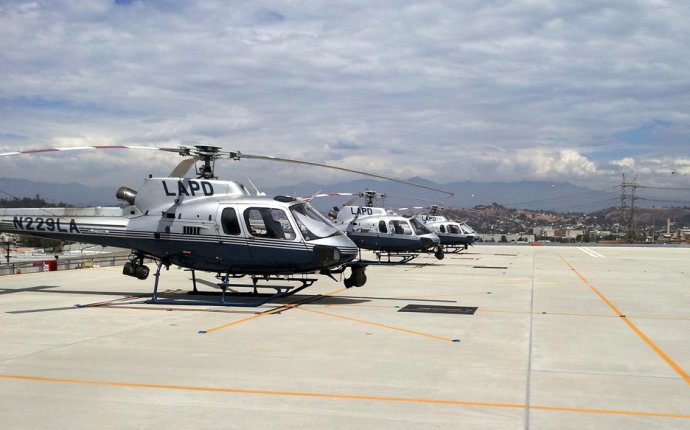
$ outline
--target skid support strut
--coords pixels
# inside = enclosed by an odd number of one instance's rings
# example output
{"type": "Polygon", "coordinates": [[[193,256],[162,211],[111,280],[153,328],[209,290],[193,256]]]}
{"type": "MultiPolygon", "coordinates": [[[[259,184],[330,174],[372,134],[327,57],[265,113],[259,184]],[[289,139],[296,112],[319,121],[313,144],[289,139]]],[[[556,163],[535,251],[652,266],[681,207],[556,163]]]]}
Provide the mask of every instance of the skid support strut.
{"type": "Polygon", "coordinates": [[[157,303],[158,299],[157,295],[158,291],[159,280],[160,276],[160,272],[163,265],[164,264],[162,260],[157,260],[156,263],[156,271],[154,275],[155,279],[153,292],[152,297],[150,301],[152,303],[157,303]]]}
{"type": "Polygon", "coordinates": [[[158,291],[161,267],[167,263],[160,261],[156,261],[156,266],[154,288],[151,299],[147,303],[156,304],[179,305],[233,306],[244,307],[256,307],[278,299],[293,295],[312,285],[318,279],[314,278],[280,277],[272,276],[252,277],[252,284],[229,283],[230,277],[236,277],[228,273],[218,276],[219,282],[215,285],[222,291],[216,292],[199,291],[196,287],[196,278],[193,270],[192,280],[195,288],[187,294],[193,295],[219,295],[219,300],[201,300],[193,298],[159,298],[158,291]],[[259,280],[270,282],[299,282],[299,286],[285,285],[256,285],[259,280]],[[260,289],[274,290],[272,293],[259,293],[260,289]],[[237,292],[242,288],[250,288],[252,292],[237,292]]]}

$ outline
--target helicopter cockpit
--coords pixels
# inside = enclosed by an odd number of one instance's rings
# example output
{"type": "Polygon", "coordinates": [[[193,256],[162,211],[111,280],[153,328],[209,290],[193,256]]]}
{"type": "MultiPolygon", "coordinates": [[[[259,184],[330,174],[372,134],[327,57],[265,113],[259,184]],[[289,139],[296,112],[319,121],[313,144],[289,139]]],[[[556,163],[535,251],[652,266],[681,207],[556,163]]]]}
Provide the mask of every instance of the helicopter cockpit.
{"type": "Polygon", "coordinates": [[[418,220],[414,218],[410,218],[409,221],[416,234],[421,236],[422,235],[431,234],[432,232],[430,229],[426,227],[423,223],[418,220]]]}
{"type": "Polygon", "coordinates": [[[345,235],[322,215],[312,207],[304,203],[300,203],[291,206],[290,210],[298,225],[300,231],[305,240],[309,241],[311,240],[322,239],[334,236],[345,235]]]}
{"type": "Polygon", "coordinates": [[[309,205],[303,202],[288,206],[287,211],[282,208],[263,206],[252,206],[244,208],[224,207],[221,214],[221,224],[223,231],[226,235],[240,235],[242,231],[240,224],[240,218],[237,213],[239,209],[249,236],[256,238],[273,239],[292,241],[296,239],[310,241],[345,235],[324,217],[309,205]],[[292,217],[288,216],[289,211],[292,217]],[[297,230],[301,236],[299,238],[297,230]]]}

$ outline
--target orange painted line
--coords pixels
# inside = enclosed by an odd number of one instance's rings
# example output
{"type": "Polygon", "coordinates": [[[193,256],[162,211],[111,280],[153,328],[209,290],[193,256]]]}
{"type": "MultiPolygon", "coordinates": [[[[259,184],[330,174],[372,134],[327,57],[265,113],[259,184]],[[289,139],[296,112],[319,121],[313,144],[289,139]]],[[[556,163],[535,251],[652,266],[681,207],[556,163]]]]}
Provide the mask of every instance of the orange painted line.
{"type": "Polygon", "coordinates": [[[147,295],[133,295],[115,299],[110,300],[92,303],[77,306],[80,308],[99,307],[109,306],[108,305],[119,302],[148,297],[147,295]]]}
{"type": "Polygon", "coordinates": [[[690,385],[690,376],[673,360],[659,347],[655,344],[636,326],[632,322],[629,318],[622,318],[625,322],[635,333],[671,367],[683,378],[688,385],[690,385]]]}
{"type": "Polygon", "coordinates": [[[588,286],[616,313],[619,317],[625,315],[611,302],[597,289],[582,275],[563,257],[559,253],[559,256],[566,265],[588,286]]]}
{"type": "Polygon", "coordinates": [[[421,264],[417,264],[414,266],[404,270],[405,271],[409,271],[411,270],[423,268],[429,266],[436,266],[436,264],[434,263],[419,263],[421,264]]]}
{"type": "Polygon", "coordinates": [[[690,419],[690,415],[684,414],[635,411],[562,407],[502,403],[480,402],[453,400],[363,395],[355,395],[332,393],[304,392],[272,390],[264,390],[212,387],[205,387],[178,385],[133,383],[110,381],[83,380],[79,379],[40,377],[24,375],[0,374],[0,378],[26,381],[88,385],[135,388],[190,391],[201,392],[237,394],[248,394],[272,396],[283,396],[368,401],[428,404],[493,408],[525,409],[525,407],[535,410],[596,414],[640,416],[667,418],[690,419]]]}
{"type": "MultiPolygon", "coordinates": [[[[390,305],[377,305],[359,304],[359,303],[355,306],[358,308],[384,309],[390,309],[393,307],[390,305]]],[[[340,307],[353,306],[352,304],[346,303],[332,303],[334,304],[330,304],[324,305],[325,308],[336,307],[340,307]]]]}
{"type": "Polygon", "coordinates": [[[251,320],[257,319],[270,314],[278,311],[278,309],[265,313],[263,313],[249,317],[245,318],[229,323],[219,326],[204,330],[203,333],[210,333],[216,331],[236,325],[238,325],[251,320]]]}
{"type": "Polygon", "coordinates": [[[338,293],[347,290],[344,288],[342,288],[326,294],[322,296],[315,296],[310,298],[284,305],[269,311],[264,312],[260,314],[249,317],[209,329],[200,332],[202,333],[209,333],[240,324],[256,319],[269,315],[284,311],[289,309],[294,308],[309,301],[314,300],[321,299],[338,293]]]}
{"type": "Polygon", "coordinates": [[[449,342],[453,342],[453,339],[448,338],[412,330],[400,328],[383,324],[358,319],[336,314],[313,310],[311,309],[299,308],[299,310],[323,315],[342,319],[346,320],[370,325],[411,334],[423,336],[445,341],[449,342]]]}
{"type": "Polygon", "coordinates": [[[174,307],[164,307],[161,305],[150,306],[128,305],[123,305],[114,304],[110,305],[106,305],[95,307],[101,309],[126,310],[139,310],[148,311],[171,312],[186,312],[209,313],[245,314],[255,314],[257,312],[249,311],[214,309],[195,307],[197,308],[187,308],[177,307],[180,305],[174,305],[174,307]]]}
{"type": "MultiPolygon", "coordinates": [[[[496,313],[519,314],[528,314],[550,316],[566,316],[589,317],[614,318],[621,318],[618,315],[604,314],[568,313],[562,312],[540,312],[520,311],[512,310],[490,309],[483,308],[476,311],[475,314],[484,313],[496,313]]],[[[683,321],[690,321],[690,318],[682,317],[671,317],[648,315],[629,315],[628,313],[627,318],[658,320],[683,321]]]]}
{"type": "Polygon", "coordinates": [[[531,410],[542,410],[546,411],[569,412],[597,414],[618,415],[637,416],[656,417],[675,418],[690,419],[690,415],[684,414],[677,414],[661,413],[637,411],[617,410],[583,408],[556,407],[533,405],[527,406],[531,410]]]}
{"type": "Polygon", "coordinates": [[[629,327],[634,332],[661,358],[690,386],[690,375],[686,372],[658,346],[648,337],[627,317],[611,302],[583,276],[563,257],[559,254],[558,254],[562,261],[588,286],[624,321],[629,327]]]}

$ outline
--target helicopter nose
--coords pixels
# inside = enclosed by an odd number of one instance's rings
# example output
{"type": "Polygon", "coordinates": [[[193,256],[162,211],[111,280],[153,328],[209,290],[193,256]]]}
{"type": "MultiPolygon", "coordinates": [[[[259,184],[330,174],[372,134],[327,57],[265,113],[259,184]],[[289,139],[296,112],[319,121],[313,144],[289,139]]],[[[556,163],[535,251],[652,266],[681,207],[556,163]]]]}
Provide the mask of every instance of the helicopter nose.
{"type": "Polygon", "coordinates": [[[421,237],[420,239],[420,243],[423,249],[429,249],[434,247],[435,246],[434,242],[431,238],[427,237],[421,237]]]}
{"type": "Polygon", "coordinates": [[[336,247],[323,245],[316,245],[314,248],[314,254],[318,262],[322,265],[332,265],[338,263],[341,259],[341,254],[340,250],[336,247]]]}

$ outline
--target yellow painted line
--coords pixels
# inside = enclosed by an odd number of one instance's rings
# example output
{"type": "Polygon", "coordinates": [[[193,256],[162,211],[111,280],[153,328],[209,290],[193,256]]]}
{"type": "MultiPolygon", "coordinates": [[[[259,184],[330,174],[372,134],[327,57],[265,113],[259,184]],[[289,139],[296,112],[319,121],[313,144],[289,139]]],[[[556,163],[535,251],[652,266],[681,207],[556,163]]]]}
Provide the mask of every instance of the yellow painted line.
{"type": "MultiPolygon", "coordinates": [[[[528,311],[506,310],[496,309],[478,308],[475,314],[484,313],[496,313],[519,314],[528,314],[550,316],[564,316],[587,317],[616,318],[621,318],[617,315],[605,314],[569,313],[559,312],[532,312],[528,311]]],[[[671,317],[665,316],[643,315],[634,315],[626,314],[627,318],[655,320],[686,321],[690,321],[690,317],[671,317]]]]}
{"type": "Polygon", "coordinates": [[[325,295],[315,296],[288,304],[279,307],[256,315],[231,322],[223,325],[200,331],[200,333],[209,333],[244,323],[249,321],[280,312],[299,306],[310,301],[322,299],[346,290],[345,288],[342,288],[326,294],[325,295]]]}
{"type": "MultiPolygon", "coordinates": [[[[390,309],[394,306],[390,305],[376,305],[360,304],[356,304],[357,308],[365,308],[386,309],[390,309]]],[[[345,303],[338,303],[340,304],[332,303],[334,304],[330,304],[322,305],[326,308],[335,307],[342,307],[346,306],[349,307],[354,306],[353,304],[345,303]]]]}
{"type": "Polygon", "coordinates": [[[240,324],[269,315],[275,313],[279,312],[286,309],[286,305],[273,310],[242,319],[229,323],[219,326],[204,330],[199,333],[209,333],[240,324]]]}
{"type": "Polygon", "coordinates": [[[610,318],[618,318],[618,316],[609,314],[597,314],[575,313],[551,312],[545,312],[516,311],[510,310],[488,309],[484,309],[478,308],[475,314],[482,313],[496,313],[519,314],[527,314],[549,316],[562,316],[585,317],[610,318]]]}
{"type": "Polygon", "coordinates": [[[583,276],[563,257],[559,254],[558,254],[562,261],[588,286],[624,321],[629,327],[634,332],[661,358],[679,375],[680,375],[687,384],[690,385],[690,376],[672,359],[659,347],[650,339],[627,317],[609,300],[583,276]]]}
{"type": "Polygon", "coordinates": [[[429,266],[436,266],[436,264],[434,263],[419,263],[421,264],[417,264],[414,266],[404,270],[405,271],[409,271],[411,270],[423,268],[429,266]]]}
{"type": "Polygon", "coordinates": [[[79,308],[102,307],[104,307],[116,303],[121,302],[148,297],[147,295],[132,295],[125,297],[98,302],[81,305],[78,305],[79,308]]]}
{"type": "Polygon", "coordinates": [[[163,305],[144,306],[136,305],[125,305],[114,304],[110,305],[102,305],[95,308],[102,309],[125,310],[158,311],[161,312],[185,312],[208,313],[246,314],[250,314],[254,315],[257,313],[253,311],[232,310],[226,309],[204,308],[197,307],[193,308],[189,308],[179,307],[180,305],[167,306],[163,305]]]}
{"type": "Polygon", "coordinates": [[[671,317],[665,316],[643,315],[628,315],[629,318],[643,319],[660,320],[686,321],[690,321],[690,317],[671,317]]]}
{"type": "Polygon", "coordinates": [[[501,403],[466,401],[456,400],[416,398],[328,393],[248,389],[213,387],[205,387],[177,385],[136,383],[59,378],[6,374],[0,374],[0,378],[5,379],[41,382],[133,388],[173,390],[216,393],[239,394],[249,394],[271,396],[280,396],[367,401],[401,403],[434,404],[443,405],[494,408],[525,409],[564,412],[595,414],[639,416],[667,418],[690,419],[690,415],[684,414],[602,409],[578,408],[501,403]]]}
{"type": "Polygon", "coordinates": [[[373,322],[349,317],[337,314],[330,313],[303,308],[299,308],[299,310],[323,315],[342,319],[346,320],[370,325],[378,327],[402,332],[416,335],[428,337],[449,342],[454,342],[454,340],[449,338],[434,335],[422,332],[406,329],[373,322]]]}

